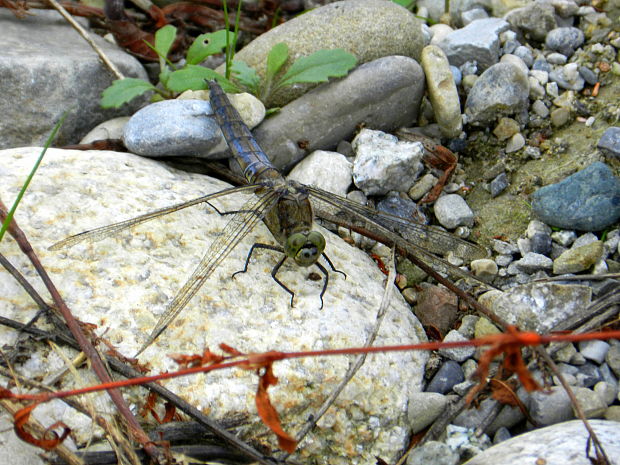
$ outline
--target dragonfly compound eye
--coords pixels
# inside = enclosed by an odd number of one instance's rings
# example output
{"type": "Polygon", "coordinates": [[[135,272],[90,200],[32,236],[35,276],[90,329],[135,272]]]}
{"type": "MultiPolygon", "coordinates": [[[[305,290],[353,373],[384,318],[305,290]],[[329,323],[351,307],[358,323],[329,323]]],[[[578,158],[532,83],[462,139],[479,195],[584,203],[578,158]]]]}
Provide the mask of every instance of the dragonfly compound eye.
{"type": "Polygon", "coordinates": [[[325,239],[320,233],[314,231],[307,233],[296,233],[291,235],[286,242],[285,251],[288,256],[293,258],[298,265],[303,266],[310,266],[316,262],[325,248],[325,239]]]}

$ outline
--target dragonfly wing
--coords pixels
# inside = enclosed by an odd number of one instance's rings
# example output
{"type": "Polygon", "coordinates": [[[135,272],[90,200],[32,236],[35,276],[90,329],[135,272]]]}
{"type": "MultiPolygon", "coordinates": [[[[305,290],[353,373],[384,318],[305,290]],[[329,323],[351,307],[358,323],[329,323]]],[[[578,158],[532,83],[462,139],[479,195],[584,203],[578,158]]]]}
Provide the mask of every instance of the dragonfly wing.
{"type": "Polygon", "coordinates": [[[243,192],[252,192],[261,187],[260,183],[259,184],[229,188],[188,201],[150,212],[140,216],[123,221],[80,233],[76,235],[70,236],[52,245],[47,249],[53,251],[71,247],[83,241],[91,242],[95,242],[114,235],[126,229],[179,210],[205,202],[229,194],[243,192]]]}
{"type": "Polygon", "coordinates": [[[264,195],[254,197],[244,204],[226,225],[221,235],[216,238],[207,251],[198,266],[181,289],[176,295],[137,354],[138,355],[150,345],[169,325],[179,314],[221,262],[254,227],[276,203],[279,197],[278,192],[267,189],[264,195]]]}
{"type": "Polygon", "coordinates": [[[378,239],[402,248],[418,257],[438,271],[460,277],[473,278],[470,274],[433,255],[432,253],[444,254],[450,251],[467,260],[487,257],[487,251],[482,247],[463,240],[443,230],[411,221],[404,218],[382,213],[347,199],[307,185],[314,204],[322,211],[318,215],[332,222],[361,228],[370,232],[378,239]]]}

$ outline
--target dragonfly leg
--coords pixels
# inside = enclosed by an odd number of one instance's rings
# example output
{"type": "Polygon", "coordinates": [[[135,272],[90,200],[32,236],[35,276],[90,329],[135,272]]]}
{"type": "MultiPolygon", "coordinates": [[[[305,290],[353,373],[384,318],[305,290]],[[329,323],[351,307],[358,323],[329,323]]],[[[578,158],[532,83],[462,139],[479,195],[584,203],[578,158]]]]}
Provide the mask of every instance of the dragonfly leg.
{"type": "Polygon", "coordinates": [[[253,210],[239,210],[225,211],[221,211],[212,203],[207,201],[206,203],[217,212],[220,216],[231,215],[239,213],[249,213],[247,212],[254,213],[258,213],[253,210]]]}
{"type": "MultiPolygon", "coordinates": [[[[324,304],[323,299],[323,295],[325,294],[328,284],[329,279],[329,275],[325,267],[318,262],[314,263],[324,275],[325,277],[323,287],[320,294],[320,298],[321,304],[320,309],[322,309],[324,304]]],[[[328,258],[327,260],[330,265],[334,271],[336,271],[331,262],[328,258]]]]}
{"type": "Polygon", "coordinates": [[[324,253],[322,253],[322,255],[333,271],[339,273],[343,275],[346,280],[347,276],[343,271],[336,269],[331,261],[328,256],[324,253]]]}
{"type": "Polygon", "coordinates": [[[274,281],[280,285],[283,289],[291,295],[291,299],[290,303],[291,307],[294,307],[294,296],[295,296],[294,292],[290,290],[287,286],[278,279],[276,275],[281,267],[284,263],[288,257],[285,254],[284,257],[276,264],[272,270],[271,275],[274,281]]]}
{"type": "Polygon", "coordinates": [[[238,271],[234,272],[231,277],[234,278],[238,274],[247,272],[249,262],[254,251],[257,248],[277,251],[278,252],[284,253],[284,250],[280,247],[272,245],[259,243],[254,243],[249,252],[246,258],[245,264],[243,269],[238,271]]]}

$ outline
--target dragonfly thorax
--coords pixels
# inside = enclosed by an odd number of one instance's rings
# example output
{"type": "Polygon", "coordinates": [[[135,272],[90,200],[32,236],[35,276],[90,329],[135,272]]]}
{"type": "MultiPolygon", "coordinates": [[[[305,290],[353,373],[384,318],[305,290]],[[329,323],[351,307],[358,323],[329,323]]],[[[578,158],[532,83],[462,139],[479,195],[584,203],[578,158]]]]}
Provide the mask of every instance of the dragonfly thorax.
{"type": "Polygon", "coordinates": [[[298,232],[290,235],[287,239],[284,248],[287,256],[293,258],[298,265],[306,267],[316,263],[320,256],[323,252],[326,244],[325,239],[322,234],[316,231],[298,232]]]}

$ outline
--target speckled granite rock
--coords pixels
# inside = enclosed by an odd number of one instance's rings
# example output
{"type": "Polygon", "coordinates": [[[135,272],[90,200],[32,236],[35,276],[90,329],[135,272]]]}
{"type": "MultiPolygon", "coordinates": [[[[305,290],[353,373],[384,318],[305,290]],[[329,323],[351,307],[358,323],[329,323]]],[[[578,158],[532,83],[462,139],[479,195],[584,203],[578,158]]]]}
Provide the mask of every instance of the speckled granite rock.
{"type": "MultiPolygon", "coordinates": [[[[124,153],[50,150],[15,216],[77,318],[98,325],[97,334],[102,334],[125,355],[134,355],[170,299],[176,293],[227,220],[208,208],[195,207],[153,221],[114,238],[50,253],[46,247],[65,236],[222,189],[226,185],[201,175],[183,173],[150,160],[124,153]]],[[[176,368],[167,353],[196,353],[224,342],[242,351],[316,349],[361,346],[372,328],[382,292],[383,277],[370,258],[327,232],[327,252],[336,266],[347,273],[347,280],[333,272],[325,297],[325,308],[319,309],[321,283],[306,279],[309,271],[286,265],[278,277],[296,292],[296,307],[289,307],[289,296],[273,282],[268,272],[277,260],[270,252],[256,254],[248,272],[230,280],[231,273],[241,268],[252,241],[270,242],[266,228],[260,224],[231,254],[170,328],[140,356],[140,362],[149,364],[152,373],[176,368]]],[[[408,442],[407,398],[420,389],[426,355],[416,352],[371,356],[306,442],[298,450],[298,459],[305,463],[319,458],[374,465],[377,455],[393,461],[408,442]]],[[[350,362],[344,356],[281,362],[274,367],[281,384],[269,390],[287,431],[294,434],[340,380],[350,362]]],[[[256,419],[254,403],[256,376],[249,371],[230,371],[166,381],[164,385],[216,419],[247,411],[254,422],[247,434],[274,447],[274,439],[256,419]]],[[[413,343],[424,337],[423,330],[399,294],[394,296],[375,345],[413,343]]],[[[40,150],[36,147],[0,151],[1,198],[11,203],[40,150]]],[[[0,290],[5,297],[0,304],[0,314],[25,322],[37,311],[33,302],[4,270],[0,274],[0,290]]],[[[39,350],[19,371],[44,376],[57,369],[54,354],[39,350]]],[[[69,410],[48,413],[49,421],[59,417],[73,427],[77,421],[83,441],[91,434],[91,427],[69,410]]],[[[2,252],[20,268],[27,268],[13,240],[4,240],[2,252]]],[[[16,333],[1,327],[0,344],[14,344],[16,333]]],[[[239,207],[239,200],[227,199],[216,204],[227,211],[239,207]]],[[[128,391],[129,402],[143,403],[143,391],[128,391]]],[[[86,384],[96,381],[86,372],[86,384]]]]}

